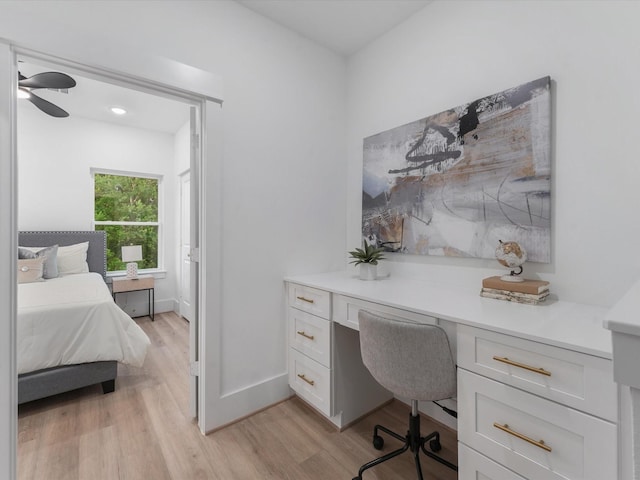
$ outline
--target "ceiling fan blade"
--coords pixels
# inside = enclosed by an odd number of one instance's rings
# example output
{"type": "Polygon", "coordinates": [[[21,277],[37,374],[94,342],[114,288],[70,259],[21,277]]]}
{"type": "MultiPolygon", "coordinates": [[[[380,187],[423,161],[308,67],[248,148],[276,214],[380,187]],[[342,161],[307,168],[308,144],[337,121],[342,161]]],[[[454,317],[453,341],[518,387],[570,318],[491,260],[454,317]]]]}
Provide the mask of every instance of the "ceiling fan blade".
{"type": "Polygon", "coordinates": [[[44,73],[39,73],[27,78],[19,79],[19,86],[35,89],[40,88],[65,89],[75,87],[76,83],[74,79],[68,75],[58,72],[42,72],[44,73]]]}
{"type": "Polygon", "coordinates": [[[45,113],[51,116],[61,118],[70,116],[66,111],[50,102],[36,95],[31,91],[28,100],[32,103],[38,108],[45,113]]]}

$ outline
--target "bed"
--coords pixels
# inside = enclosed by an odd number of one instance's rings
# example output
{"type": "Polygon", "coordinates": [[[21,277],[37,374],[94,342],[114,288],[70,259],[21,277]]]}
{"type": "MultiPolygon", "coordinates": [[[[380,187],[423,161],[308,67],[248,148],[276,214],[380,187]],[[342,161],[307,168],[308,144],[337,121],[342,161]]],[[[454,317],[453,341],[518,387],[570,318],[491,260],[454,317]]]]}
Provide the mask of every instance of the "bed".
{"type": "Polygon", "coordinates": [[[69,259],[79,256],[58,256],[61,273],[58,277],[18,284],[17,347],[18,385],[18,403],[20,404],[83,387],[100,383],[104,393],[114,392],[118,361],[139,367],[143,363],[150,341],[140,327],[114,303],[106,282],[106,237],[103,231],[69,231],[65,232],[19,232],[21,255],[27,251],[37,252],[39,247],[58,245],[58,252],[74,252],[80,244],[86,252],[86,263],[80,268],[70,268],[69,259]],[[63,259],[66,270],[62,270],[63,259]]]}

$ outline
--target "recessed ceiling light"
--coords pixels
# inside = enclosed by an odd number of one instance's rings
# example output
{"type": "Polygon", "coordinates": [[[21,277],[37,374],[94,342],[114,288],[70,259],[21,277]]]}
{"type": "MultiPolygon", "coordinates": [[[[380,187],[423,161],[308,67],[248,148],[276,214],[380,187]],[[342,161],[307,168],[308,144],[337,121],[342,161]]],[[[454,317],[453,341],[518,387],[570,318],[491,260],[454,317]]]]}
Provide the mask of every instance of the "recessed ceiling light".
{"type": "Polygon", "coordinates": [[[123,115],[127,113],[127,111],[123,108],[113,106],[115,107],[110,107],[111,112],[117,115],[123,115]]]}

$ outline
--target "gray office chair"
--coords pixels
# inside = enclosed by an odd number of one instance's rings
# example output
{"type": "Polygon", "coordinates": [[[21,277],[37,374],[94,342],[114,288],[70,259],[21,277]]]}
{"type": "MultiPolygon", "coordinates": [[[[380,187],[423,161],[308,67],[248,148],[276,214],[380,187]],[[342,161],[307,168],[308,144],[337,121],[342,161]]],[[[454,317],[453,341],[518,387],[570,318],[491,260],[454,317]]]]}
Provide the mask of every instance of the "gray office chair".
{"type": "MultiPolygon", "coordinates": [[[[453,397],[456,392],[456,369],[447,337],[443,329],[436,325],[420,324],[388,319],[365,311],[359,311],[359,320],[361,353],[364,364],[379,383],[396,395],[412,400],[408,431],[405,437],[380,425],[374,427],[373,446],[380,451],[385,442],[378,432],[379,430],[405,443],[402,447],[363,465],[354,480],[361,480],[364,471],[410,450],[414,455],[415,463],[419,480],[423,479],[419,455],[421,450],[426,455],[456,471],[457,466],[432,453],[440,450],[441,446],[438,432],[434,432],[423,438],[420,433],[420,418],[418,410],[418,401],[435,401],[453,397]],[[425,448],[427,441],[432,452],[425,448]]],[[[455,416],[455,412],[449,410],[449,413],[455,416]]]]}

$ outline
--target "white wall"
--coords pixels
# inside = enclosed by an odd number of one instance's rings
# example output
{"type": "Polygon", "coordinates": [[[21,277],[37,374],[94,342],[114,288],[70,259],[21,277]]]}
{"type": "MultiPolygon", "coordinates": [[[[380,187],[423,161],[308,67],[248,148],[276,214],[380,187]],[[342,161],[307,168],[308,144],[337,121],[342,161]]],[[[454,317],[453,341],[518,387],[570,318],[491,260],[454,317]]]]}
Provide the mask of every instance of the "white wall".
{"type": "Polygon", "coordinates": [[[222,268],[223,294],[220,361],[222,394],[233,399],[242,415],[289,395],[287,382],[285,313],[282,276],[296,273],[339,269],[343,265],[346,231],[344,216],[346,188],[344,164],[345,152],[346,64],[343,58],[326,50],[231,1],[199,2],[154,2],[151,9],[148,2],[43,2],[2,2],[0,20],[0,33],[5,22],[22,34],[43,43],[48,32],[33,28],[35,17],[47,19],[49,25],[73,31],[86,31],[90,38],[104,38],[95,49],[97,63],[102,51],[112,51],[110,39],[130,44],[132,48],[173,59],[221,75],[225,82],[222,211],[222,268]],[[270,396],[254,395],[252,387],[272,385],[270,396]]]}
{"type": "MultiPolygon", "coordinates": [[[[165,202],[163,208],[165,261],[166,277],[156,279],[155,298],[158,312],[172,310],[176,300],[176,268],[174,251],[178,248],[174,238],[176,185],[174,171],[174,135],[123,126],[71,116],[62,120],[45,115],[28,102],[20,102],[18,112],[18,225],[20,230],[93,230],[93,184],[91,180],[91,168],[111,169],[126,172],[162,175],[165,202]]],[[[146,292],[118,295],[118,303],[129,313],[136,315],[147,310],[146,292]]]]}
{"type": "MultiPolygon", "coordinates": [[[[552,264],[526,263],[525,274],[551,280],[552,289],[561,299],[610,306],[640,274],[640,252],[637,246],[640,233],[640,218],[637,209],[640,204],[640,170],[636,152],[640,67],[638,59],[640,3],[608,1],[577,2],[569,1],[540,2],[472,1],[437,1],[348,60],[348,163],[347,242],[350,247],[360,244],[362,153],[362,138],[550,74],[552,81],[552,162],[552,264]]],[[[481,278],[504,272],[495,261],[436,257],[396,256],[386,265],[391,271],[479,289],[481,278]]]]}

